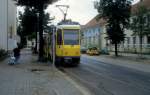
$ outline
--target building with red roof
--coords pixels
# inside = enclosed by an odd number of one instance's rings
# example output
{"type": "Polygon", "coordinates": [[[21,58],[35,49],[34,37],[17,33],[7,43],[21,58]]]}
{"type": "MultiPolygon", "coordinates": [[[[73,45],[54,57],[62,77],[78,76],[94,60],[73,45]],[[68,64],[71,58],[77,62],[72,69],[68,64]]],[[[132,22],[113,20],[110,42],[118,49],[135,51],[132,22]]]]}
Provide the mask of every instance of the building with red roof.
{"type": "Polygon", "coordinates": [[[106,42],[100,42],[103,40],[101,40],[104,29],[106,22],[104,19],[101,19],[97,20],[95,16],[93,19],[89,21],[86,25],[82,26],[81,32],[82,30],[82,37],[83,35],[82,40],[82,46],[87,48],[92,47],[96,47],[101,50],[104,46],[105,48],[105,45],[101,44],[106,42]]]}

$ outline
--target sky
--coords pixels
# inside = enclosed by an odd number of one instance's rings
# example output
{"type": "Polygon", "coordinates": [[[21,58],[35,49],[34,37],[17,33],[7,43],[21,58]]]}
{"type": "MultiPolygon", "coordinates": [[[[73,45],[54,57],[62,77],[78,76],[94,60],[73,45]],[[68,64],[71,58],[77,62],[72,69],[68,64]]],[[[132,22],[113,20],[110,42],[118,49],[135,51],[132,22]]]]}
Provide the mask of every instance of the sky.
{"type": "Polygon", "coordinates": [[[64,17],[62,13],[56,6],[57,5],[68,5],[71,7],[68,10],[67,20],[68,19],[72,19],[74,21],[80,22],[80,24],[85,24],[97,14],[98,14],[96,9],[94,9],[94,7],[93,0],[61,0],[56,3],[53,4],[55,5],[50,5],[46,11],[50,13],[53,18],[55,15],[55,21],[54,21],[55,23],[63,19],[63,17],[64,17]]]}
{"type": "MultiPolygon", "coordinates": [[[[81,25],[85,25],[87,23],[98,14],[97,10],[94,7],[94,0],[61,0],[57,2],[52,5],[50,5],[46,11],[47,12],[51,14],[51,17],[55,17],[55,21],[54,19],[53,23],[56,23],[62,20],[64,16],[63,15],[60,10],[55,6],[57,5],[68,5],[71,7],[68,10],[67,20],[68,19],[73,19],[71,20],[79,22],[81,25]]],[[[134,3],[138,2],[140,0],[134,0],[134,3]]]]}
{"type": "MultiPolygon", "coordinates": [[[[55,20],[52,22],[55,24],[62,20],[64,16],[63,15],[61,11],[55,6],[57,5],[68,5],[71,7],[68,10],[67,20],[68,19],[73,19],[71,20],[79,22],[81,25],[85,25],[87,23],[98,14],[97,10],[94,7],[94,1],[96,0],[59,0],[59,1],[51,5],[50,4],[48,8],[47,8],[46,12],[50,13],[51,17],[55,17],[55,20]]],[[[134,3],[138,2],[140,0],[134,0],[134,3]]]]}

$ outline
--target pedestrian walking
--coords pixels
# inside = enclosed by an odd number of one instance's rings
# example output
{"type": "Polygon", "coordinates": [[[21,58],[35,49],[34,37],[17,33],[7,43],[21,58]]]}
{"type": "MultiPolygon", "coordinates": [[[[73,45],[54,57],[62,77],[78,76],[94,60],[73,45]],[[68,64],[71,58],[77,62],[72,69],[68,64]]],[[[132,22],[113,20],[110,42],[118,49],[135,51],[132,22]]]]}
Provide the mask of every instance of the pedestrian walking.
{"type": "Polygon", "coordinates": [[[16,64],[17,64],[20,57],[20,47],[18,45],[15,49],[14,47],[13,53],[14,51],[15,63],[16,64]]]}

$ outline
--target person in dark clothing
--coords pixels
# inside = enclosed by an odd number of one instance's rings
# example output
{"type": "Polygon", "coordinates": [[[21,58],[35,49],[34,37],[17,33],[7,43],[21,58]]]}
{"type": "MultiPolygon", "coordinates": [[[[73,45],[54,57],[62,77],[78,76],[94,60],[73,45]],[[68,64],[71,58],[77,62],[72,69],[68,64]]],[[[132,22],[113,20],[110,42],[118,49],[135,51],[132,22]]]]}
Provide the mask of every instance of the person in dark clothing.
{"type": "Polygon", "coordinates": [[[18,61],[20,57],[20,48],[18,47],[16,48],[14,48],[13,53],[14,51],[15,63],[18,63],[18,61]]]}

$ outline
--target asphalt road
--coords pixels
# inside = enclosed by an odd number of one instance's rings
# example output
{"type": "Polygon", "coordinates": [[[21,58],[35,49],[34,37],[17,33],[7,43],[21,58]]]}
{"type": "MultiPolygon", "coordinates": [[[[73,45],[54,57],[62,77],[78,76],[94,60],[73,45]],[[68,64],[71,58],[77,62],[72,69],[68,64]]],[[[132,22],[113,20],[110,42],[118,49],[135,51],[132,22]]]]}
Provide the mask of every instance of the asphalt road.
{"type": "Polygon", "coordinates": [[[81,63],[78,67],[70,68],[63,68],[63,72],[70,76],[71,78],[80,83],[88,89],[90,90],[93,95],[150,95],[150,73],[147,73],[124,67],[123,67],[116,65],[109,64],[98,61],[84,57],[81,58],[81,63]]]}

